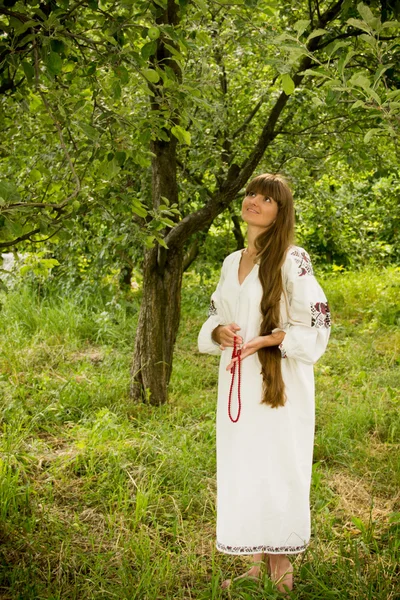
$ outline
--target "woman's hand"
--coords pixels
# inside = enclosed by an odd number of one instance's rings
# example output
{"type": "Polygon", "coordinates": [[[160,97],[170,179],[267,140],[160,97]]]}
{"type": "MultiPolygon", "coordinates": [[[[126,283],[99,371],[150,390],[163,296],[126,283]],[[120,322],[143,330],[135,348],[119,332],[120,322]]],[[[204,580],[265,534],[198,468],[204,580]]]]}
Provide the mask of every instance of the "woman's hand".
{"type": "MultiPolygon", "coordinates": [[[[285,336],[285,332],[281,331],[276,332],[266,336],[258,336],[243,345],[240,356],[241,360],[253,354],[263,347],[268,347],[275,346],[281,344],[285,336]]],[[[238,357],[234,357],[226,368],[227,372],[232,368],[234,363],[238,361],[238,357]]]]}
{"type": "Polygon", "coordinates": [[[212,333],[212,337],[219,345],[221,350],[223,350],[227,347],[233,347],[234,343],[234,339],[236,336],[236,344],[243,344],[243,338],[239,336],[235,333],[241,328],[236,323],[232,323],[228,325],[221,325],[214,329],[212,333]]]}

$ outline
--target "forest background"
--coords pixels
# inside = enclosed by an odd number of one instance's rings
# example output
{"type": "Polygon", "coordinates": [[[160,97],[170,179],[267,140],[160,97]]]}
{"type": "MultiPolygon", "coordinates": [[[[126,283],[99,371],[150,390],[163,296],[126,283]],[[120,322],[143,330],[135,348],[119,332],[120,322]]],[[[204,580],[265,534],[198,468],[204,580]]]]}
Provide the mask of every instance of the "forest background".
{"type": "MultiPolygon", "coordinates": [[[[4,598],[218,598],[223,571],[244,568],[227,557],[216,556],[213,548],[214,490],[214,418],[216,361],[196,354],[196,338],[224,256],[245,244],[239,217],[243,188],[252,174],[284,171],[295,192],[298,243],[307,248],[333,307],[334,324],[331,347],[317,368],[317,430],[313,485],[314,542],[296,566],[298,598],[395,598],[399,546],[398,345],[399,231],[400,5],[399,1],[325,2],[123,0],[114,2],[56,0],[51,2],[0,0],[0,249],[25,255],[23,263],[12,276],[2,272],[0,376],[2,435],[0,444],[1,590],[4,598]]],[[[265,579],[262,589],[233,591],[237,598],[274,597],[273,585],[265,579]]]]}

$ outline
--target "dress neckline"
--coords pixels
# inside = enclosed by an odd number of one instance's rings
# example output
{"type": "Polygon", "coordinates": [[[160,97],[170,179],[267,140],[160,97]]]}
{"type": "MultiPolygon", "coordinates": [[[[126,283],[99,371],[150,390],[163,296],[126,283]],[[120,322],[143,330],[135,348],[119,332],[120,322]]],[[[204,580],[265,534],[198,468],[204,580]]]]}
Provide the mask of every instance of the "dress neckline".
{"type": "Polygon", "coordinates": [[[244,249],[238,252],[239,262],[238,261],[237,272],[237,281],[240,288],[242,287],[249,278],[255,269],[256,266],[258,266],[258,263],[254,263],[253,267],[248,273],[241,283],[240,284],[239,273],[240,265],[241,261],[244,251],[244,249]]]}

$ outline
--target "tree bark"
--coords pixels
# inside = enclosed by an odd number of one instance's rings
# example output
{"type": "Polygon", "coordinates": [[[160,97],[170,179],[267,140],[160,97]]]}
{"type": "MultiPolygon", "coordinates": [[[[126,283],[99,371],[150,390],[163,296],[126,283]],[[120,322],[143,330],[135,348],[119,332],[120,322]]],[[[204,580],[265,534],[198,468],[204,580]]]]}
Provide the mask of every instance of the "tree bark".
{"type": "Polygon", "coordinates": [[[245,240],[241,229],[241,225],[240,218],[237,216],[239,215],[231,214],[231,219],[233,223],[233,232],[236,242],[236,249],[239,250],[243,249],[245,246],[245,240]]]}
{"type": "MultiPolygon", "coordinates": [[[[134,355],[131,371],[131,396],[135,401],[145,400],[156,406],[166,402],[168,395],[168,386],[172,369],[172,357],[180,320],[181,291],[183,267],[183,247],[175,246],[169,250],[156,243],[154,247],[145,251],[143,267],[143,295],[135,341],[134,355]]],[[[152,143],[152,190],[153,206],[158,207],[161,203],[161,196],[167,197],[171,204],[178,202],[176,151],[177,140],[171,135],[169,142],[157,140],[152,143]]]]}
{"type": "Polygon", "coordinates": [[[183,265],[183,252],[178,249],[172,252],[168,252],[164,266],[160,268],[158,261],[158,251],[156,247],[145,251],[143,267],[143,278],[144,284],[142,301],[135,341],[135,347],[131,373],[131,395],[135,401],[147,401],[154,405],[160,405],[166,402],[168,395],[168,386],[172,370],[173,351],[180,321],[181,292],[183,265]]]}

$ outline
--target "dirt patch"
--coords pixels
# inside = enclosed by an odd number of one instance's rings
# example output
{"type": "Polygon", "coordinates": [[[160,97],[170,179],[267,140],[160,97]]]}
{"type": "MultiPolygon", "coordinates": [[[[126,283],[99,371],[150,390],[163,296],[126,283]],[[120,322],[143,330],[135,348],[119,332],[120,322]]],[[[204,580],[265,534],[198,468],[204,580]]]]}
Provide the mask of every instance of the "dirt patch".
{"type": "Polygon", "coordinates": [[[90,348],[82,352],[76,352],[72,354],[69,358],[70,362],[76,362],[89,361],[93,364],[97,364],[103,362],[104,358],[104,352],[94,348],[90,348]]]}
{"type": "Polygon", "coordinates": [[[337,509],[349,518],[354,517],[360,518],[364,523],[368,523],[370,520],[382,523],[386,523],[390,514],[396,511],[396,506],[400,501],[400,492],[395,496],[389,499],[378,496],[373,489],[373,483],[363,478],[353,478],[342,472],[330,474],[330,486],[334,491],[338,499],[337,509]]]}

